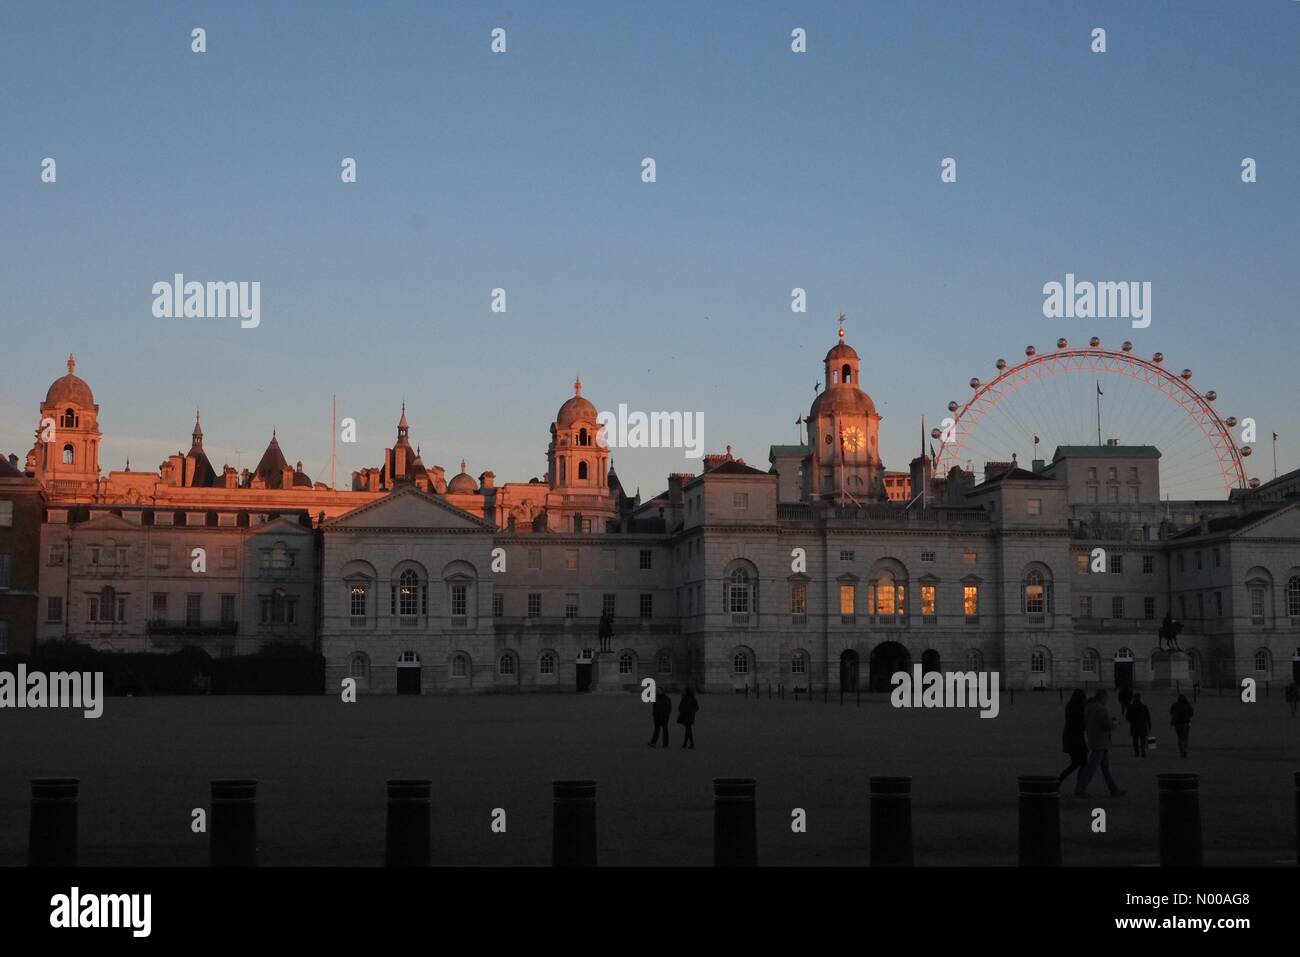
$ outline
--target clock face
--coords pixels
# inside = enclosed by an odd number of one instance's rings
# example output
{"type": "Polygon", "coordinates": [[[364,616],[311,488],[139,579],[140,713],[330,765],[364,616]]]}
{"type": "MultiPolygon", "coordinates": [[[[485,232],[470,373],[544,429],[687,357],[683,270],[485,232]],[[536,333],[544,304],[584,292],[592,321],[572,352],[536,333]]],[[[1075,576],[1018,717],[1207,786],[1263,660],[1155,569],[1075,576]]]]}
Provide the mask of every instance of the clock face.
{"type": "Polygon", "coordinates": [[[864,446],[864,437],[862,431],[856,427],[850,427],[844,431],[844,441],[847,448],[851,451],[858,451],[864,446]]]}

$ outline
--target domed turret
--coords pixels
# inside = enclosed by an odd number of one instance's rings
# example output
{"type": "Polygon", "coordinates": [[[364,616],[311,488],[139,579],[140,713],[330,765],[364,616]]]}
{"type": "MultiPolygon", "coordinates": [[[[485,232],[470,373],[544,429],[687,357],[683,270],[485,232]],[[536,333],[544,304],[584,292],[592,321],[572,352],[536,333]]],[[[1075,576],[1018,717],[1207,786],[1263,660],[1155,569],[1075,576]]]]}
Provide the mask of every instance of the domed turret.
{"type": "Polygon", "coordinates": [[[53,382],[46,394],[45,405],[71,404],[80,406],[84,409],[96,408],[92,391],[87,383],[75,374],[76,359],[70,354],[67,360],[67,374],[53,382]]]}
{"type": "Polygon", "coordinates": [[[860,359],[855,349],[844,341],[844,317],[840,315],[839,341],[827,353],[824,360],[825,388],[814,399],[807,419],[813,464],[808,486],[814,497],[862,501],[884,499],[883,467],[878,448],[879,415],[871,398],[860,386],[860,359]]]}
{"type": "Polygon", "coordinates": [[[581,395],[582,387],[580,377],[574,383],[575,394],[562,405],[557,413],[555,424],[559,428],[568,428],[580,422],[591,423],[596,423],[597,410],[594,405],[581,395]]]}
{"type": "Polygon", "coordinates": [[[89,385],[75,374],[76,360],[69,354],[67,361],[67,374],[52,382],[40,410],[40,421],[35,433],[36,442],[26,460],[41,481],[53,481],[90,484],[99,480],[98,452],[101,435],[97,421],[98,408],[89,385]]]}
{"type": "Polygon", "coordinates": [[[466,462],[462,459],[460,463],[460,472],[450,480],[447,486],[447,492],[452,493],[471,494],[477,492],[477,484],[474,478],[466,472],[466,462]]]}

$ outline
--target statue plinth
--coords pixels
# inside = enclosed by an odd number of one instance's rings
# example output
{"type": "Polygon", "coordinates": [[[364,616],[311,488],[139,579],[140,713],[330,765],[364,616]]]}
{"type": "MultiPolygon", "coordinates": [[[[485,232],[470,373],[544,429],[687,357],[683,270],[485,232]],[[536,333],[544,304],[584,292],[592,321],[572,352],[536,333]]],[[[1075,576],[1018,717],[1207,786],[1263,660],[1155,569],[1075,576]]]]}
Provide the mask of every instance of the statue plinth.
{"type": "Polygon", "coordinates": [[[594,676],[592,688],[593,693],[626,693],[627,689],[625,685],[631,681],[633,676],[619,675],[619,662],[617,653],[610,651],[601,651],[596,654],[593,664],[594,676]]]}
{"type": "Polygon", "coordinates": [[[1191,686],[1189,666],[1190,659],[1187,653],[1182,651],[1161,650],[1154,653],[1152,660],[1152,674],[1151,687],[1156,688],[1176,688],[1180,686],[1191,686]]]}

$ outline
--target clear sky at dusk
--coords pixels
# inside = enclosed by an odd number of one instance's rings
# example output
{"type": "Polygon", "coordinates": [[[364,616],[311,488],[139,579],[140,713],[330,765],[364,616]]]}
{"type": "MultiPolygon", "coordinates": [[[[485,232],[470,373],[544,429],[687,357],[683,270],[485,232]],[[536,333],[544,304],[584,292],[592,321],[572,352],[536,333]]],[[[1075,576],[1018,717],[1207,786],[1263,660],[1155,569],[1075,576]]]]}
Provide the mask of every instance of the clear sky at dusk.
{"type": "MultiPolygon", "coordinates": [[[[1198,385],[1217,389],[1221,413],[1257,418],[1261,437],[1251,473],[1270,476],[1268,433],[1279,431],[1279,468],[1300,467],[1296,363],[1300,290],[1300,1],[1225,2],[463,3],[10,3],[0,13],[0,451],[26,453],[45,391],[73,352],[101,407],[104,469],[154,469],[167,453],[185,449],[198,405],[212,462],[253,466],[275,427],[287,457],[328,481],[331,393],[358,424],[358,444],[339,446],[340,484],[392,444],[402,399],[425,462],[516,482],[544,472],[548,427],[578,374],[596,407],[702,412],[705,444],[765,467],[768,445],[794,442],[842,311],[880,414],[884,464],[902,470],[916,451],[919,416],[936,418],[1000,357],[1094,335],[1195,368],[1198,385]],[[1042,285],[1065,277],[1152,282],[1152,323],[1044,318],[1042,285]],[[151,286],[180,272],[190,279],[260,281],[262,321],[154,318],[151,286]],[[489,32],[505,27],[509,52],[492,55],[489,32]],[[808,290],[808,313],[791,313],[791,288],[808,290]],[[208,53],[191,53],[191,28],[206,28],[208,53]],[[792,28],[807,29],[808,53],[790,52],[792,28]],[[342,158],[357,159],[358,183],[340,182],[342,158]],[[940,183],[942,158],[957,159],[958,182],[940,183]],[[1090,30],[1107,29],[1107,53],[1090,52],[1090,30]],[[1258,183],[1241,183],[1242,158],[1258,161],[1258,183]],[[42,158],[57,159],[57,183],[40,182],[42,158]],[[506,289],[508,312],[489,311],[492,288],[506,289]],[[641,158],[656,159],[657,183],[641,182],[641,158]]],[[[679,451],[615,450],[615,466],[629,488],[660,492],[668,472],[699,469],[679,451]]]]}

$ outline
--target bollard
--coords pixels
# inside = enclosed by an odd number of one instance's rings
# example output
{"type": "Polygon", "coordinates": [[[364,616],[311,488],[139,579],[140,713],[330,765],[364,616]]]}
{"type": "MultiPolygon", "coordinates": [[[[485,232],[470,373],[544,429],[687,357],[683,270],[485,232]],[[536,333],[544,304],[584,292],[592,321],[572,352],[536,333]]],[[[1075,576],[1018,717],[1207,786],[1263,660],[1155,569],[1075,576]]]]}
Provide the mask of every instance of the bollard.
{"type": "Polygon", "coordinates": [[[769,678],[767,685],[768,699],[771,700],[772,696],[772,688],[771,683],[769,678]]]}
{"type": "Polygon", "coordinates": [[[855,688],[856,704],[860,708],[860,687],[855,688]]]}
{"type": "Polygon", "coordinates": [[[1199,799],[1199,775],[1195,773],[1162,773],[1157,775],[1159,787],[1159,821],[1160,865],[1164,867],[1198,867],[1202,865],[1202,841],[1199,799]]]}
{"type": "Polygon", "coordinates": [[[385,836],[385,866],[426,867],[431,865],[431,779],[389,779],[387,783],[387,810],[385,836]]]}
{"type": "Polygon", "coordinates": [[[28,855],[28,867],[68,867],[77,865],[78,847],[78,800],[79,778],[33,778],[31,782],[31,810],[28,855]]]}
{"type": "Polygon", "coordinates": [[[752,778],[715,778],[714,783],[714,866],[757,866],[756,806],[755,799],[756,781],[752,778]]]}
{"type": "Polygon", "coordinates": [[[1063,688],[1058,686],[1058,703],[1063,702],[1063,688]]]}
{"type": "Polygon", "coordinates": [[[911,812],[911,776],[871,776],[870,782],[870,866],[913,866],[913,850],[911,812]]]}
{"type": "Polygon", "coordinates": [[[1059,796],[1059,779],[1054,776],[1018,776],[1019,790],[1019,866],[1027,867],[1061,866],[1061,846],[1059,796]]]}
{"type": "Polygon", "coordinates": [[[256,866],[256,809],[255,800],[257,781],[250,779],[228,779],[211,781],[210,840],[209,865],[215,867],[256,866]]]}
{"type": "Polygon", "coordinates": [[[552,866],[582,866],[589,867],[597,865],[596,837],[596,809],[595,798],[596,782],[591,780],[558,780],[553,782],[553,823],[552,866]]]}
{"type": "Polygon", "coordinates": [[[1296,803],[1296,850],[1297,864],[1300,865],[1300,771],[1294,773],[1294,777],[1296,788],[1295,805],[1296,803]]]}

